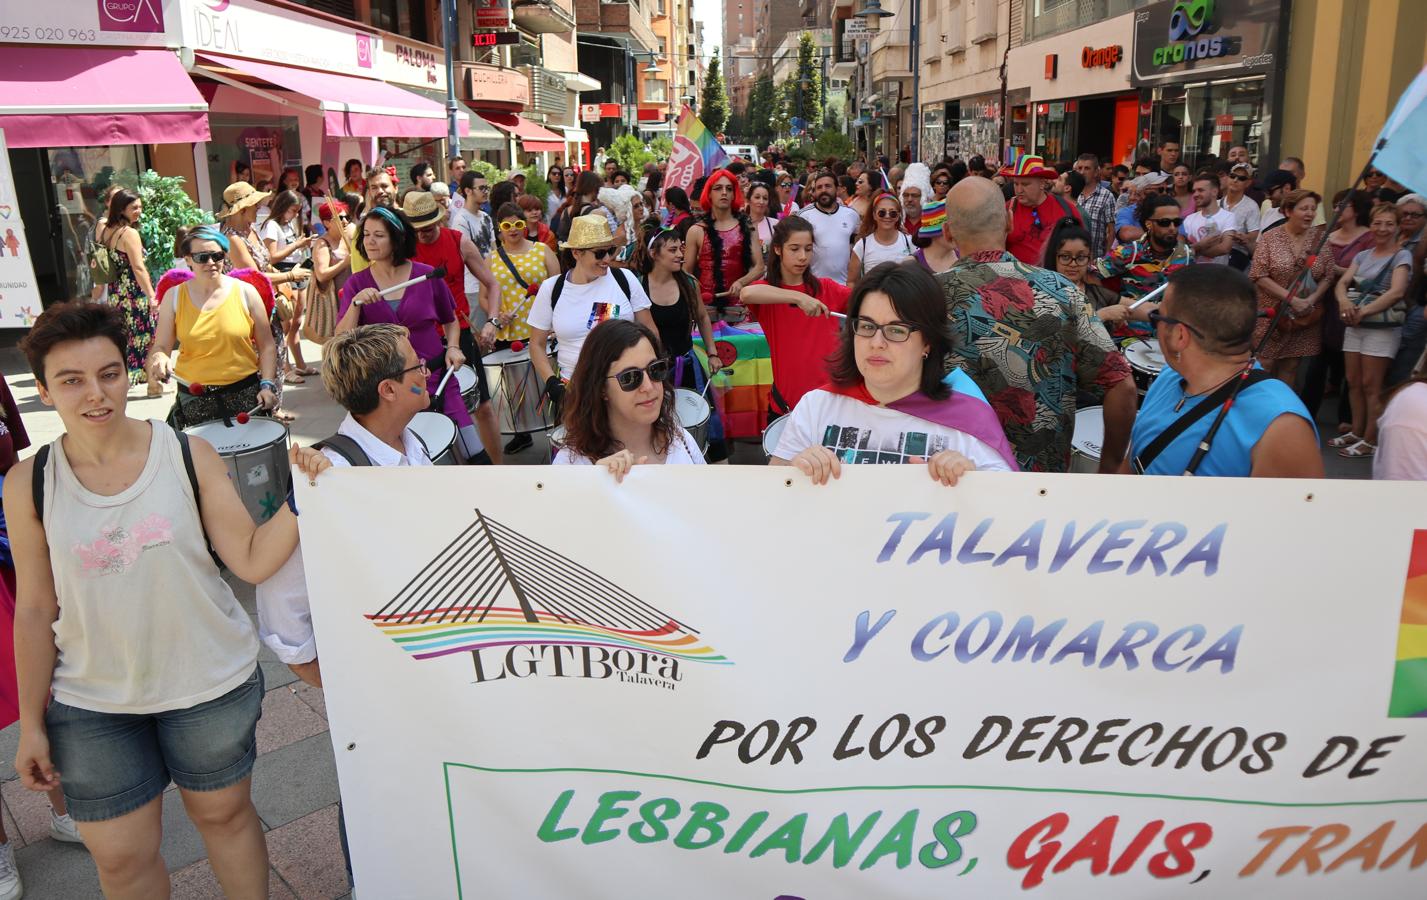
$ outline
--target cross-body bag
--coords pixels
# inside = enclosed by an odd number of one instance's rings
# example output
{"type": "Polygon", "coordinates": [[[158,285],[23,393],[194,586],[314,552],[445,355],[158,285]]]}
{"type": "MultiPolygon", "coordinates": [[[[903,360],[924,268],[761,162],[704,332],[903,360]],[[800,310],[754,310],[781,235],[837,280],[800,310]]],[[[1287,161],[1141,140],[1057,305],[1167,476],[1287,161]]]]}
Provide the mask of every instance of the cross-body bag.
{"type": "MultiPolygon", "coordinates": [[[[1407,310],[1405,296],[1390,308],[1374,313],[1359,320],[1356,327],[1371,328],[1384,328],[1399,327],[1404,324],[1407,310]]],[[[1395,268],[1392,263],[1393,255],[1374,279],[1369,289],[1360,293],[1353,301],[1355,307],[1361,308],[1369,305],[1377,300],[1390,284],[1391,276],[1395,268]]]]}
{"type": "MultiPolygon", "coordinates": [[[[117,276],[118,263],[115,250],[100,240],[96,239],[91,246],[88,262],[92,284],[109,284],[114,282],[117,276]]],[[[120,235],[130,226],[126,225],[121,226],[116,234],[120,235]]]]}
{"type": "MultiPolygon", "coordinates": [[[[1234,388],[1240,377],[1236,375],[1173,422],[1141,452],[1132,457],[1132,466],[1136,474],[1145,474],[1155,459],[1190,427],[1210,412],[1222,405],[1234,388]]],[[[1269,380],[1272,376],[1260,369],[1254,369],[1245,378],[1240,393],[1258,383],[1269,380]]]]}

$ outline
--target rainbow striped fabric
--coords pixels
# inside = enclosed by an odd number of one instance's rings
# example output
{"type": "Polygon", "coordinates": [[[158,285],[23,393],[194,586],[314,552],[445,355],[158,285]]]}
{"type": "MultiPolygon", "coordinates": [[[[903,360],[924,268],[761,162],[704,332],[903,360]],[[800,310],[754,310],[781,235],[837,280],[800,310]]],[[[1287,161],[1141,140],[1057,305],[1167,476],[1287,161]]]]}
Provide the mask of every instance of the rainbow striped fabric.
{"type": "Polygon", "coordinates": [[[1389,717],[1427,717],[1427,529],[1414,532],[1403,598],[1402,613],[1389,713],[1389,717]]]}
{"type": "Polygon", "coordinates": [[[519,608],[479,606],[433,610],[430,618],[415,622],[410,615],[368,615],[373,624],[405,651],[418,660],[494,647],[549,644],[592,646],[648,652],[691,662],[728,665],[732,662],[671,622],[656,630],[630,631],[570,620],[562,621],[551,613],[536,609],[540,622],[529,622],[519,608]]]}
{"type": "Polygon", "coordinates": [[[673,142],[674,146],[666,169],[665,188],[676,186],[688,191],[696,180],[711,173],[728,162],[728,156],[715,136],[693,112],[688,106],[684,106],[678,120],[673,142]]]}

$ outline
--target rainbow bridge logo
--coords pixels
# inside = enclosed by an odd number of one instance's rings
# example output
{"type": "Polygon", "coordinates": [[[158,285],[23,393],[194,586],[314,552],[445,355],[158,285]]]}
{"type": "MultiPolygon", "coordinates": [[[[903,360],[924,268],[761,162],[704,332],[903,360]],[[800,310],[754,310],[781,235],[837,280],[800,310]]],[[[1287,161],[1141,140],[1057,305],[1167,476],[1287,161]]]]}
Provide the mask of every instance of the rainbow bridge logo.
{"type": "Polygon", "coordinates": [[[470,652],[479,682],[536,676],[599,678],[671,688],[682,680],[684,664],[732,665],[731,661],[706,644],[695,629],[665,613],[575,561],[476,511],[475,520],[402,588],[383,608],[366,617],[401,649],[419,661],[470,652]]]}
{"type": "Polygon", "coordinates": [[[1403,598],[1401,620],[1389,712],[1389,717],[1427,717],[1427,530],[1414,531],[1403,598]]]}

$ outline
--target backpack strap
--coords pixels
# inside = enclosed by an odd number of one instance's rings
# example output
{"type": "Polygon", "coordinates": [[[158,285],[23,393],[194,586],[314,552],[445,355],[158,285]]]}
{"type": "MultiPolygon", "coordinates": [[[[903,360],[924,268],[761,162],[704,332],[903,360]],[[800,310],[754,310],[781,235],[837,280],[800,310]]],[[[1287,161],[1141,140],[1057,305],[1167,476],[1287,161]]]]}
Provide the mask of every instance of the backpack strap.
{"type": "MultiPolygon", "coordinates": [[[[1136,474],[1144,474],[1156,458],[1191,426],[1210,412],[1223,404],[1239,380],[1237,376],[1232,378],[1213,393],[1203,399],[1173,422],[1143,451],[1132,458],[1132,465],[1136,474]]],[[[1245,378],[1240,393],[1258,383],[1268,380],[1272,377],[1262,370],[1255,369],[1245,378]]]]}
{"type": "Polygon", "coordinates": [[[617,267],[611,267],[609,271],[628,300],[632,297],[631,288],[627,278],[623,271],[617,267]]]}
{"type": "MultiPolygon", "coordinates": [[[[1058,202],[1063,214],[1061,219],[1070,218],[1075,221],[1081,221],[1064,198],[1060,194],[1051,193],[1051,196],[1058,202]]],[[[1052,228],[1061,220],[1057,220],[1057,223],[1052,223],[1052,228]]]]}
{"type": "Polygon", "coordinates": [[[555,279],[554,287],[552,291],[551,300],[552,318],[553,312],[558,303],[566,281],[568,273],[563,273],[555,279]]]}
{"type": "Polygon", "coordinates": [[[50,455],[51,445],[47,444],[39,448],[35,456],[32,471],[32,495],[37,517],[43,526],[44,512],[44,473],[50,455]]]}
{"type": "Polygon", "coordinates": [[[370,458],[357,442],[349,436],[338,433],[332,435],[313,445],[314,449],[323,450],[331,450],[341,456],[352,466],[369,466],[373,465],[370,458]]]}
{"type": "Polygon", "coordinates": [[[186,474],[194,497],[206,548],[216,567],[221,571],[226,567],[214,549],[202,521],[200,491],[199,482],[193,460],[189,437],[184,431],[175,428],[174,432],[178,439],[186,474]]]}

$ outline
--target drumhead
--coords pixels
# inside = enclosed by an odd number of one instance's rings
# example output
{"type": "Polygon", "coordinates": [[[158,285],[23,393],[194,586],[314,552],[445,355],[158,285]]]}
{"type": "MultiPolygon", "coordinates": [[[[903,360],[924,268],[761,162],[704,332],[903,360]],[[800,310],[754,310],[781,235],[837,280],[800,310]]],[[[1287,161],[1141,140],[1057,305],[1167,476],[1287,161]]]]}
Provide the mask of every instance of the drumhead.
{"type": "Polygon", "coordinates": [[[475,371],[471,366],[465,365],[456,370],[455,379],[458,384],[460,393],[465,394],[475,389],[477,384],[477,376],[475,371]]]}
{"type": "Polygon", "coordinates": [[[243,424],[233,421],[230,426],[221,420],[201,424],[184,429],[185,433],[205,439],[222,455],[227,456],[287,441],[288,427],[272,419],[255,417],[243,424]]]}
{"type": "Polygon", "coordinates": [[[1103,407],[1098,406],[1080,408],[1076,413],[1072,443],[1072,450],[1099,460],[1104,440],[1104,430],[1103,407]]]}
{"type": "Polygon", "coordinates": [[[552,447],[552,454],[560,449],[564,447],[566,433],[567,433],[565,426],[559,425],[550,431],[548,439],[552,447]]]}
{"type": "Polygon", "coordinates": [[[483,356],[483,364],[488,365],[505,365],[517,362],[529,362],[529,348],[523,348],[519,351],[515,351],[509,348],[505,348],[493,351],[483,356]]]}
{"type": "Polygon", "coordinates": [[[1131,367],[1144,372],[1156,374],[1162,370],[1165,364],[1165,359],[1162,353],[1157,339],[1149,338],[1127,345],[1124,349],[1124,354],[1131,367]]]}
{"type": "Polygon", "coordinates": [[[710,404],[698,393],[689,389],[677,388],[675,392],[675,414],[681,426],[686,430],[694,430],[709,419],[711,412],[710,404]]]}
{"type": "Polygon", "coordinates": [[[451,419],[441,413],[422,411],[414,416],[408,427],[421,438],[427,449],[429,456],[434,459],[454,443],[457,431],[455,424],[451,419]]]}
{"type": "Polygon", "coordinates": [[[790,416],[785,415],[776,419],[767,426],[762,435],[762,442],[765,456],[772,458],[779,442],[782,432],[787,426],[790,416]]]}

